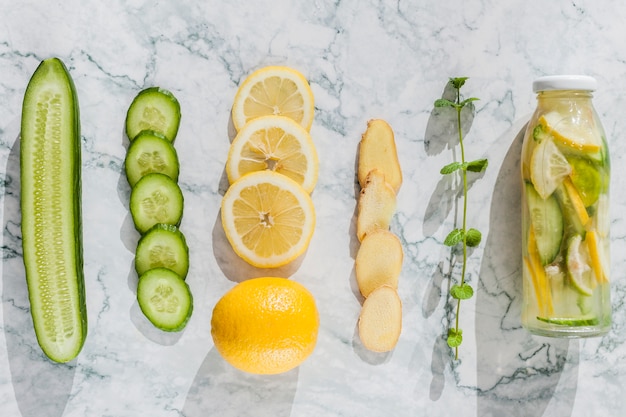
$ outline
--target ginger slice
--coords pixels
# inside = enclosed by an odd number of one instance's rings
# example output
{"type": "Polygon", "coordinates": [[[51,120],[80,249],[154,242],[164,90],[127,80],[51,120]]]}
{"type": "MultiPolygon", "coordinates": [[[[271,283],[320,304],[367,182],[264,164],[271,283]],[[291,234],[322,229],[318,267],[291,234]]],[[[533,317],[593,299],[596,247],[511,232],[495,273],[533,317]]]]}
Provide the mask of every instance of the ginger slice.
{"type": "Polygon", "coordinates": [[[359,335],[364,346],[369,350],[376,352],[387,352],[392,350],[398,342],[402,327],[402,305],[396,289],[389,286],[384,285],[374,290],[365,300],[360,313],[358,325],[359,335]]]}
{"type": "Polygon", "coordinates": [[[373,119],[368,122],[367,128],[361,139],[359,146],[358,175],[358,179],[361,187],[365,186],[366,180],[368,175],[373,169],[377,169],[385,175],[386,180],[392,187],[395,193],[398,192],[402,183],[402,173],[398,158],[393,130],[386,121],[379,119],[373,119]]]}
{"type": "Polygon", "coordinates": [[[361,242],[366,234],[378,229],[388,229],[392,218],[396,209],[396,195],[394,189],[386,182],[384,174],[380,171],[374,168],[368,175],[361,190],[358,202],[357,215],[357,237],[361,242]]]}
{"type": "Polygon", "coordinates": [[[401,272],[403,259],[403,248],[399,238],[389,230],[379,229],[367,234],[361,243],[356,256],[355,265],[355,271],[356,279],[360,292],[364,297],[368,297],[371,292],[383,285],[387,285],[397,290],[399,276],[401,272]]]}

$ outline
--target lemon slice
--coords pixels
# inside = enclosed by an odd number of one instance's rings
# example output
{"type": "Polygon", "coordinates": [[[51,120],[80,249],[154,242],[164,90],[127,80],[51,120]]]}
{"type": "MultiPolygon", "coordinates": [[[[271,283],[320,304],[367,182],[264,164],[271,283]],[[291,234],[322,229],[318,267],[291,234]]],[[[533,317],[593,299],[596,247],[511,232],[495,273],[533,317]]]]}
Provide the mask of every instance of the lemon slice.
{"type": "Polygon", "coordinates": [[[591,261],[591,265],[596,279],[598,283],[608,282],[608,274],[605,273],[605,258],[601,252],[601,248],[597,234],[594,230],[589,230],[586,234],[585,239],[587,246],[588,251],[591,261]]]}
{"type": "Polygon", "coordinates": [[[594,153],[600,151],[602,147],[602,142],[600,133],[587,120],[577,120],[577,115],[569,116],[565,116],[556,111],[544,114],[539,119],[539,123],[549,130],[559,142],[571,148],[587,153],[594,153]]]}
{"type": "Polygon", "coordinates": [[[593,271],[590,265],[591,261],[587,246],[582,244],[582,235],[575,235],[569,240],[566,263],[567,262],[568,275],[573,286],[579,293],[587,296],[591,296],[597,283],[593,275],[593,271]]]}
{"type": "Polygon", "coordinates": [[[552,140],[542,140],[535,148],[531,156],[530,167],[530,174],[532,183],[542,199],[548,198],[572,171],[572,168],[565,157],[552,140]]]}
{"type": "Polygon", "coordinates": [[[266,115],[280,115],[288,117],[296,121],[308,131],[311,127],[314,114],[314,97],[308,81],[301,73],[291,68],[283,66],[268,66],[255,71],[242,82],[235,96],[232,112],[232,118],[235,129],[239,131],[247,122],[255,118],[266,115]]]}
{"type": "Polygon", "coordinates": [[[288,264],[303,253],[309,245],[315,226],[315,213],[313,204],[309,195],[298,183],[284,175],[271,171],[259,171],[245,175],[231,185],[223,197],[221,208],[221,219],[226,236],[235,252],[248,263],[254,266],[264,268],[273,268],[288,264]]]}
{"type": "Polygon", "coordinates": [[[244,175],[252,172],[264,170],[271,170],[287,176],[297,182],[309,193],[313,191],[318,177],[318,167],[319,163],[315,146],[308,132],[292,119],[282,116],[262,116],[247,123],[238,133],[231,146],[226,164],[226,170],[229,181],[233,183],[244,175]]]}

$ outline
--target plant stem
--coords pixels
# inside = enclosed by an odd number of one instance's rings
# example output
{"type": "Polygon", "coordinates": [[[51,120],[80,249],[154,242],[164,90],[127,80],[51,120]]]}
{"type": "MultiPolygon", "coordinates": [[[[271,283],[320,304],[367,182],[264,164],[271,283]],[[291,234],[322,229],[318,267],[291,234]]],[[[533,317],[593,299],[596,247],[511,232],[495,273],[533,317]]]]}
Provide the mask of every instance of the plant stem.
{"type": "MultiPolygon", "coordinates": [[[[460,285],[462,286],[465,281],[467,258],[467,240],[466,236],[467,208],[468,186],[467,179],[467,171],[462,169],[463,191],[463,206],[462,229],[464,232],[462,241],[463,245],[463,259],[460,285]]],[[[461,163],[465,165],[465,157],[461,117],[462,107],[460,106],[456,108],[457,112],[457,121],[461,158],[461,163]]],[[[457,299],[456,315],[455,320],[455,329],[458,334],[459,322],[461,299],[457,299]]],[[[460,103],[460,87],[457,90],[457,103],[460,103]]],[[[458,345],[455,348],[455,360],[458,360],[458,345]]]]}

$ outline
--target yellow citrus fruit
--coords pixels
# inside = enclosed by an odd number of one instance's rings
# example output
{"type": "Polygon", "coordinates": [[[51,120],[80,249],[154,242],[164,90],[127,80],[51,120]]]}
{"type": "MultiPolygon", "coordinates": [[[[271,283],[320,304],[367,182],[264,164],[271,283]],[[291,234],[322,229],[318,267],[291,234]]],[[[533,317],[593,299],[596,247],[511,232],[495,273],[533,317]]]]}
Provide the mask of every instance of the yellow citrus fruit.
{"type": "Polygon", "coordinates": [[[252,73],[241,83],[235,96],[232,112],[232,118],[235,129],[240,130],[249,120],[265,115],[281,115],[293,119],[308,131],[312,124],[314,112],[314,99],[312,91],[308,82],[304,76],[296,70],[285,66],[269,66],[257,70],[252,73]]]}
{"type": "Polygon", "coordinates": [[[316,344],[319,325],[319,316],[314,297],[303,285],[285,278],[265,277],[251,279],[238,284],[225,294],[214,307],[211,323],[211,332],[216,349],[226,361],[236,368],[253,374],[275,374],[288,371],[300,365],[313,351],[316,344]]]}
{"type": "Polygon", "coordinates": [[[531,156],[530,167],[530,174],[532,183],[542,199],[547,199],[573,170],[565,157],[552,140],[546,140],[540,142],[535,148],[531,156]]]}
{"type": "Polygon", "coordinates": [[[589,297],[593,294],[593,290],[597,284],[591,264],[591,259],[586,245],[582,244],[583,240],[581,235],[575,235],[569,240],[566,260],[570,281],[578,292],[589,297]]]}
{"type": "Polygon", "coordinates": [[[539,123],[552,133],[558,142],[573,149],[588,153],[594,153],[600,151],[602,147],[601,135],[590,123],[582,122],[569,115],[565,116],[558,112],[554,111],[542,115],[539,119],[539,123]]]}
{"type": "Polygon", "coordinates": [[[312,192],[317,181],[319,162],[315,146],[308,132],[294,120],[287,117],[270,115],[256,118],[245,124],[243,128],[239,131],[231,146],[226,164],[226,171],[231,184],[247,173],[263,170],[271,170],[287,176],[297,182],[308,192],[312,192]]]}
{"type": "Polygon", "coordinates": [[[243,176],[229,187],[222,200],[221,211],[222,224],[227,238],[236,253],[249,264],[263,268],[275,268],[289,263],[302,254],[308,246],[315,227],[315,210],[310,196],[298,183],[284,175],[271,171],[258,171],[243,176]]]}

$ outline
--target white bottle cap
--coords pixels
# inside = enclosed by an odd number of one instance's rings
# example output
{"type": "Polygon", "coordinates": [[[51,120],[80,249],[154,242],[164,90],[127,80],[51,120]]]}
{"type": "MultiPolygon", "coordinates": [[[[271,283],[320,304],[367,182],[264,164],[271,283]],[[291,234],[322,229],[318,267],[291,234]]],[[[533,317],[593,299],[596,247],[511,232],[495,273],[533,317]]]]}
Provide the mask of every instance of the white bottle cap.
{"type": "Polygon", "coordinates": [[[589,76],[579,75],[553,75],[551,76],[546,76],[538,78],[533,82],[533,92],[556,90],[577,90],[594,91],[597,87],[597,82],[595,78],[589,76]]]}

